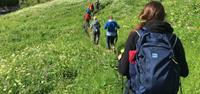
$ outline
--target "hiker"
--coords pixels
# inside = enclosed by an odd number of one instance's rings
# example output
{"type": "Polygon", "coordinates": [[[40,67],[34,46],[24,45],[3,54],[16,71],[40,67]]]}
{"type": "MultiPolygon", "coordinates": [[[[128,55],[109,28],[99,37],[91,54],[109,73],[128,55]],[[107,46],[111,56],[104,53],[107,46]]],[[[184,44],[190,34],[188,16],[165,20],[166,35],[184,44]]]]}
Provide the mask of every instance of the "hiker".
{"type": "Polygon", "coordinates": [[[92,16],[93,16],[94,8],[94,7],[93,3],[90,3],[88,7],[90,11],[92,16]]]}
{"type": "Polygon", "coordinates": [[[180,39],[173,33],[173,29],[169,23],[165,21],[166,14],[163,6],[160,2],[154,1],[150,1],[152,2],[147,3],[142,11],[139,16],[141,23],[130,33],[125,46],[125,50],[122,56],[118,56],[119,62],[118,69],[120,74],[127,76],[128,81],[127,82],[127,90],[123,93],[128,94],[177,94],[180,82],[180,76],[184,77],[188,77],[189,71],[188,66],[186,61],[184,49],[180,39]]]}
{"type": "Polygon", "coordinates": [[[86,11],[86,13],[91,14],[91,12],[90,8],[87,8],[86,11]]]}
{"type": "Polygon", "coordinates": [[[99,0],[96,0],[95,5],[96,10],[98,11],[100,8],[100,4],[99,0]]]}
{"type": "Polygon", "coordinates": [[[91,28],[93,32],[93,40],[94,44],[98,45],[100,37],[100,27],[101,27],[99,22],[96,16],[95,17],[94,15],[93,20],[91,23],[90,29],[91,28]]]}
{"type": "Polygon", "coordinates": [[[115,44],[114,41],[117,35],[117,29],[119,29],[120,28],[117,22],[113,20],[113,16],[109,16],[109,18],[104,27],[104,28],[107,32],[106,33],[106,45],[107,49],[112,49],[110,48],[114,49],[115,44]]]}
{"type": "Polygon", "coordinates": [[[85,31],[88,36],[89,36],[88,29],[90,25],[89,26],[91,18],[91,17],[89,13],[86,13],[84,16],[84,23],[83,27],[84,29],[84,33],[85,31]]]}

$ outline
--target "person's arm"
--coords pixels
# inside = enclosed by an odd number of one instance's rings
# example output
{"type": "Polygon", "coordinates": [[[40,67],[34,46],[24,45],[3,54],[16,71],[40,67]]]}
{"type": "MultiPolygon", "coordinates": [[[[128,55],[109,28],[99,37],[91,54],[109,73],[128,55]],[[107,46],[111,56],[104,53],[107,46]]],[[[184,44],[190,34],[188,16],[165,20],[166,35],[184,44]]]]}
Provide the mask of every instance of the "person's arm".
{"type": "Polygon", "coordinates": [[[116,21],[114,21],[115,28],[120,29],[120,27],[116,21]]]}
{"type": "Polygon", "coordinates": [[[187,77],[189,73],[189,71],[185,56],[185,52],[182,44],[180,40],[180,39],[177,38],[177,42],[174,49],[175,58],[178,63],[180,66],[180,75],[183,77],[187,77]]]}
{"type": "Polygon", "coordinates": [[[136,48],[136,43],[139,36],[138,35],[136,32],[131,32],[128,38],[125,46],[125,50],[123,54],[122,55],[121,59],[119,60],[118,69],[119,73],[125,76],[125,75],[128,76],[129,76],[129,60],[128,62],[129,55],[129,51],[131,50],[135,50],[136,48]]]}
{"type": "Polygon", "coordinates": [[[99,22],[99,20],[97,23],[100,30],[101,26],[99,22]]]}
{"type": "Polygon", "coordinates": [[[120,29],[120,27],[118,23],[116,23],[118,29],[120,29]]]}

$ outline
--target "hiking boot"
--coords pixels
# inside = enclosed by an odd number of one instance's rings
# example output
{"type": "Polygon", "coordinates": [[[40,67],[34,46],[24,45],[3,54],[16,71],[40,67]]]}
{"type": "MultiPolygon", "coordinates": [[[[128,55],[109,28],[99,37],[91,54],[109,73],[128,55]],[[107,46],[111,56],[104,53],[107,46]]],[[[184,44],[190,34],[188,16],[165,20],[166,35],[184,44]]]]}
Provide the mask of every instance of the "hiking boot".
{"type": "Polygon", "coordinates": [[[111,45],[111,49],[115,49],[114,45],[111,45]]]}

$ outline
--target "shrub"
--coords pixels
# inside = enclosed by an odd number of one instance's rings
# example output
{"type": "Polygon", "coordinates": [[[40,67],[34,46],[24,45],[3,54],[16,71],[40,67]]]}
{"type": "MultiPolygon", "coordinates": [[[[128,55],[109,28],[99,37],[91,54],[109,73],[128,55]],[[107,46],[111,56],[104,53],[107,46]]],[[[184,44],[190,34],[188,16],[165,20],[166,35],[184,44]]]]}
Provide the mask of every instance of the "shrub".
{"type": "Polygon", "coordinates": [[[14,6],[20,4],[20,6],[25,7],[37,4],[46,2],[51,1],[53,0],[0,0],[0,7],[10,6],[14,6]]]}
{"type": "Polygon", "coordinates": [[[14,6],[19,4],[19,1],[17,0],[0,0],[0,7],[9,6],[14,6]]]}
{"type": "Polygon", "coordinates": [[[25,7],[37,4],[46,2],[51,1],[53,0],[19,0],[20,5],[21,7],[25,7]]]}

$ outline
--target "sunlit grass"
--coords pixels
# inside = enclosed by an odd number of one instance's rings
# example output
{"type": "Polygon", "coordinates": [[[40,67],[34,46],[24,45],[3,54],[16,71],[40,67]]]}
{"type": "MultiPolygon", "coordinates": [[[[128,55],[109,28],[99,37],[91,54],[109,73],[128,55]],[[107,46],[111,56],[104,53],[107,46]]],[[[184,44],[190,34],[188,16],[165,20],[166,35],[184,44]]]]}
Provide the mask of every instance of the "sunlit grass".
{"type": "MultiPolygon", "coordinates": [[[[85,8],[88,4],[82,0],[56,0],[54,1],[38,5],[31,7],[25,8],[16,12],[6,15],[0,17],[0,90],[0,94],[13,94],[17,93],[24,94],[39,94],[43,93],[62,94],[121,94],[121,79],[115,67],[117,63],[115,53],[105,50],[105,31],[103,28],[104,23],[106,22],[109,15],[113,15],[115,20],[118,22],[121,27],[119,31],[119,39],[117,45],[119,47],[124,44],[130,32],[139,22],[137,17],[143,6],[148,1],[134,0],[109,0],[101,1],[103,5],[107,5],[100,11],[96,15],[102,25],[101,32],[100,46],[95,46],[82,30],[83,16],[85,8]]],[[[197,94],[200,92],[199,87],[200,81],[198,81],[199,77],[199,70],[198,72],[200,58],[199,53],[200,46],[198,40],[200,39],[199,34],[200,19],[198,19],[199,11],[199,6],[196,6],[200,3],[198,0],[190,2],[185,0],[179,0],[175,1],[164,1],[163,3],[167,11],[167,21],[171,23],[175,30],[175,32],[181,39],[185,48],[186,55],[190,70],[190,74],[188,78],[182,79],[183,91],[185,93],[197,94]]]]}

